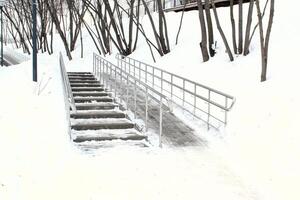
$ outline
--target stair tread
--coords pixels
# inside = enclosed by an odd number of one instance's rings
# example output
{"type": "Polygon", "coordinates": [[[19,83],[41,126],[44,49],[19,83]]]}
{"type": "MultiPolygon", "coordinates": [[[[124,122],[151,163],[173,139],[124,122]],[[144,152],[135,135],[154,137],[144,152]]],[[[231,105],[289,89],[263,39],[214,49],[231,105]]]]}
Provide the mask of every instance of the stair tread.
{"type": "Polygon", "coordinates": [[[71,87],[104,87],[102,84],[98,83],[71,83],[71,85],[70,83],[71,87]]]}
{"type": "Polygon", "coordinates": [[[74,97],[100,97],[111,96],[112,94],[111,92],[101,91],[102,92],[96,91],[80,92],[73,92],[75,91],[72,92],[74,97]]]}
{"type": "Polygon", "coordinates": [[[70,80],[70,84],[83,83],[83,84],[86,83],[86,84],[93,83],[99,83],[99,81],[95,80],[70,80]]]}
{"type": "Polygon", "coordinates": [[[117,129],[119,130],[105,129],[107,130],[102,130],[90,131],[92,130],[84,131],[72,131],[72,133],[73,141],[76,142],[93,141],[92,140],[96,141],[115,140],[142,140],[148,138],[144,135],[141,135],[139,132],[134,129],[117,129]]]}
{"type": "Polygon", "coordinates": [[[76,103],[91,102],[112,102],[115,100],[111,97],[107,96],[102,96],[98,97],[100,96],[88,97],[83,97],[78,96],[74,97],[75,104],[76,103]]]}
{"type": "Polygon", "coordinates": [[[80,119],[97,118],[125,118],[125,116],[126,116],[124,112],[115,110],[80,110],[76,112],[71,112],[70,115],[71,118],[77,118],[75,119],[82,118],[80,119]]]}
{"type": "Polygon", "coordinates": [[[78,96],[74,97],[74,100],[85,100],[96,99],[94,100],[100,99],[98,100],[105,99],[113,99],[113,98],[108,96],[94,97],[83,97],[78,96]]]}
{"type": "Polygon", "coordinates": [[[77,120],[71,119],[71,129],[76,130],[91,130],[110,129],[127,129],[134,128],[134,123],[126,119],[122,118],[122,119],[111,118],[108,118],[104,119],[75,119],[77,120]]]}
{"type": "Polygon", "coordinates": [[[99,109],[102,110],[100,109],[106,110],[113,109],[119,106],[120,105],[109,102],[101,102],[97,103],[79,103],[81,104],[75,103],[76,109],[81,110],[95,110],[99,109]]]}
{"type": "Polygon", "coordinates": [[[110,106],[118,106],[118,104],[110,102],[99,102],[95,103],[75,103],[75,106],[80,106],[84,107],[84,106],[88,107],[93,106],[107,106],[105,105],[110,106]]]}
{"type": "Polygon", "coordinates": [[[118,119],[114,118],[109,118],[105,119],[71,119],[71,125],[80,125],[97,124],[134,124],[131,121],[125,118],[118,119]]]}
{"type": "Polygon", "coordinates": [[[99,86],[97,87],[72,87],[72,91],[74,89],[81,89],[79,90],[85,89],[89,89],[87,90],[94,89],[105,89],[103,87],[99,86]]]}

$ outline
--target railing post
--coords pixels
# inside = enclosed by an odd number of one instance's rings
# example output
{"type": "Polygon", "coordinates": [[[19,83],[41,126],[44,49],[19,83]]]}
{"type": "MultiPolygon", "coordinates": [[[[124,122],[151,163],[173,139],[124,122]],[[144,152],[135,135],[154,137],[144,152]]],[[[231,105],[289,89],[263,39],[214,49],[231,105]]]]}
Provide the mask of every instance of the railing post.
{"type": "Polygon", "coordinates": [[[162,111],[162,96],[160,96],[160,102],[159,117],[160,115],[159,120],[159,147],[162,147],[162,120],[163,116],[162,111]]]}
{"type": "Polygon", "coordinates": [[[145,123],[146,133],[148,130],[148,87],[146,87],[146,106],[145,119],[145,123]]]}
{"type": "Polygon", "coordinates": [[[198,85],[194,84],[194,107],[193,114],[195,117],[196,113],[196,100],[197,102],[196,96],[197,90],[197,86],[198,85]]]}
{"type": "Polygon", "coordinates": [[[116,99],[117,85],[117,67],[115,67],[115,86],[114,95],[116,99]]]}
{"type": "Polygon", "coordinates": [[[183,94],[182,105],[184,108],[185,100],[185,80],[183,80],[183,94]]]}
{"type": "Polygon", "coordinates": [[[101,71],[101,62],[99,58],[97,62],[98,64],[97,71],[98,77],[100,84],[102,83],[101,79],[102,77],[100,73],[101,71]]]}
{"type": "Polygon", "coordinates": [[[173,75],[171,75],[171,99],[173,102],[173,75]]]}
{"type": "Polygon", "coordinates": [[[139,61],[139,84],[141,81],[141,63],[139,61]]]}
{"type": "Polygon", "coordinates": [[[93,74],[95,74],[95,53],[93,53],[93,74]]]}
{"type": "MultiPolygon", "coordinates": [[[[227,125],[227,113],[228,115],[227,110],[226,111],[225,109],[225,117],[224,124],[227,125]]],[[[228,99],[229,98],[225,97],[225,108],[227,109],[228,105],[228,99]]]]}
{"type": "Polygon", "coordinates": [[[137,102],[137,91],[136,84],[137,84],[135,79],[134,84],[134,118],[136,119],[137,118],[136,114],[137,102]]]}
{"type": "Polygon", "coordinates": [[[155,72],[153,66],[152,69],[152,87],[154,90],[154,86],[155,84],[154,85],[155,79],[155,73],[154,75],[155,72]]]}
{"type": "Polygon", "coordinates": [[[110,68],[110,77],[109,75],[110,79],[110,91],[112,91],[112,65],[110,68]]]}
{"type": "Polygon", "coordinates": [[[209,99],[208,106],[208,112],[207,125],[208,127],[207,128],[209,131],[210,127],[210,102],[211,92],[212,91],[208,90],[208,101],[209,99]]]}
{"type": "Polygon", "coordinates": [[[128,107],[129,97],[129,77],[127,74],[127,82],[126,91],[127,89],[126,94],[126,106],[128,110],[129,105],[128,107]]]}
{"type": "Polygon", "coordinates": [[[161,94],[163,94],[163,71],[161,71],[161,94]]]}
{"type": "Polygon", "coordinates": [[[148,68],[146,64],[145,67],[145,82],[147,86],[147,80],[148,74],[147,70],[148,68]]]}

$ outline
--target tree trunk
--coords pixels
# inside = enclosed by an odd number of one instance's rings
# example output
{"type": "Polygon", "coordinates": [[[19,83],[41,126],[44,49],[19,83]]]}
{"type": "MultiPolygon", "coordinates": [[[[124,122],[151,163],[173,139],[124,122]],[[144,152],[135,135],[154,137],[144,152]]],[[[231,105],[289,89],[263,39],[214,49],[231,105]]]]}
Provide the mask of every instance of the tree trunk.
{"type": "Polygon", "coordinates": [[[217,13],[217,11],[215,5],[214,0],[212,0],[213,14],[214,12],[215,19],[217,26],[218,29],[223,41],[226,48],[226,50],[230,59],[230,61],[233,61],[234,59],[231,51],[229,46],[225,35],[221,27],[217,13]]]}
{"type": "Polygon", "coordinates": [[[211,57],[213,57],[215,55],[215,51],[212,47],[214,43],[213,27],[212,24],[210,9],[210,5],[209,0],[205,0],[205,10],[207,25],[208,31],[209,47],[209,52],[211,57]]]}
{"type": "Polygon", "coordinates": [[[254,0],[250,0],[248,12],[247,22],[246,31],[245,39],[244,50],[244,54],[245,56],[249,54],[250,38],[250,34],[252,21],[253,11],[254,4],[254,0]]]}
{"type": "Polygon", "coordinates": [[[201,29],[202,41],[200,43],[201,53],[202,51],[203,62],[205,62],[209,60],[209,56],[207,48],[207,43],[206,26],[204,16],[203,8],[201,0],[197,0],[198,9],[200,25],[201,29]]]}
{"type": "Polygon", "coordinates": [[[235,23],[233,6],[234,0],[230,0],[230,16],[231,20],[232,32],[232,38],[234,53],[237,54],[237,50],[236,37],[236,27],[235,23]]]}
{"type": "Polygon", "coordinates": [[[243,0],[239,0],[239,40],[238,49],[238,53],[241,54],[243,53],[243,0]]]}

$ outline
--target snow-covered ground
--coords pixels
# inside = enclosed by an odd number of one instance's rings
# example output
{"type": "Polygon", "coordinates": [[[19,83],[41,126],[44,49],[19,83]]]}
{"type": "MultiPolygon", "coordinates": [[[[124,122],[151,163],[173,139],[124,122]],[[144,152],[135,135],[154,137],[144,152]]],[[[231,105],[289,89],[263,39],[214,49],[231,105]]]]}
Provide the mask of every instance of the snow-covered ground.
{"type": "MultiPolygon", "coordinates": [[[[61,44],[55,45],[56,52],[53,56],[39,55],[39,83],[35,86],[31,81],[31,60],[18,65],[0,69],[0,193],[0,200],[71,199],[77,200],[94,199],[227,199],[233,200],[256,199],[278,200],[287,199],[296,200],[300,198],[298,187],[300,180],[300,159],[298,158],[300,137],[299,122],[300,117],[299,66],[297,51],[300,30],[296,25],[300,15],[297,9],[300,4],[290,0],[283,2],[276,2],[274,25],[271,37],[268,76],[268,81],[260,84],[260,55],[257,37],[252,44],[250,56],[238,56],[230,63],[219,36],[216,31],[217,55],[206,63],[202,63],[199,42],[201,37],[197,12],[193,11],[185,14],[183,27],[178,46],[172,45],[172,52],[162,58],[156,57],[158,66],[235,96],[238,100],[229,115],[229,123],[225,130],[220,132],[208,132],[200,127],[197,131],[200,136],[208,141],[208,147],[189,147],[177,149],[167,148],[160,149],[155,147],[148,148],[126,147],[105,148],[94,154],[83,154],[70,143],[67,128],[58,61],[58,51],[63,49],[61,44]]],[[[73,54],[74,60],[66,63],[69,71],[92,71],[92,53],[94,49],[86,36],[85,59],[79,59],[79,49],[73,54]]],[[[174,45],[180,14],[167,13],[170,36],[170,42],[174,45]]],[[[151,57],[146,45],[142,41],[132,56],[150,63],[151,57]]],[[[223,7],[219,12],[222,23],[229,23],[229,10],[223,7]]],[[[145,29],[149,30],[146,15],[143,20],[145,29]]],[[[230,39],[229,27],[222,26],[230,39]]],[[[109,59],[114,60],[112,55],[109,59]]]]}

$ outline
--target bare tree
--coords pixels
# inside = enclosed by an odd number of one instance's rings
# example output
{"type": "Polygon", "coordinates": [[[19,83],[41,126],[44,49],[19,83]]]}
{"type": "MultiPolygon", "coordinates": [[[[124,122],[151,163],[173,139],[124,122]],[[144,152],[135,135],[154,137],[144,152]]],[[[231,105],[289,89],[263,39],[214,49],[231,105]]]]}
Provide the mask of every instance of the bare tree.
{"type": "Polygon", "coordinates": [[[179,27],[177,32],[175,44],[177,45],[178,44],[178,40],[179,36],[182,26],[183,19],[185,11],[186,5],[187,5],[187,1],[185,0],[184,3],[184,5],[181,16],[179,27]]]}
{"type": "Polygon", "coordinates": [[[263,25],[262,14],[260,6],[260,0],[256,0],[256,6],[258,15],[259,29],[260,36],[261,54],[262,67],[261,78],[261,82],[266,81],[267,72],[268,56],[269,43],[271,32],[273,22],[274,12],[274,8],[275,0],[270,0],[270,7],[268,23],[266,34],[266,36],[264,36],[263,25]]]}
{"type": "Polygon", "coordinates": [[[145,0],[142,0],[142,2],[148,17],[150,21],[154,36],[157,44],[157,48],[160,55],[162,56],[170,52],[170,49],[168,35],[167,25],[164,13],[162,6],[162,4],[160,0],[157,0],[155,1],[157,6],[158,12],[158,18],[159,16],[158,23],[158,31],[155,25],[155,23],[151,14],[148,6],[145,0]]]}
{"type": "Polygon", "coordinates": [[[241,54],[242,54],[243,50],[243,0],[239,0],[239,24],[238,22],[239,26],[239,32],[238,47],[238,53],[241,54]]]}
{"type": "Polygon", "coordinates": [[[250,37],[251,26],[252,22],[253,10],[254,4],[254,0],[250,0],[248,12],[247,22],[245,34],[244,52],[244,54],[245,56],[249,54],[250,37]]]}
{"type": "Polygon", "coordinates": [[[234,16],[234,0],[230,0],[230,16],[231,20],[232,34],[232,38],[234,53],[237,54],[237,50],[236,37],[236,28],[234,16]]]}
{"type": "Polygon", "coordinates": [[[218,29],[223,41],[226,48],[226,50],[230,59],[230,61],[233,61],[234,60],[231,50],[229,46],[225,35],[221,27],[218,16],[217,11],[216,9],[214,0],[212,0],[213,13],[214,13],[215,19],[217,26],[218,29]]]}
{"type": "Polygon", "coordinates": [[[215,54],[215,50],[213,48],[214,40],[214,36],[212,23],[210,9],[210,0],[205,0],[205,10],[207,26],[208,31],[209,47],[208,46],[210,55],[212,58],[215,54]]]}
{"type": "Polygon", "coordinates": [[[61,26],[61,24],[59,18],[59,14],[57,13],[58,7],[56,6],[58,6],[57,2],[54,1],[56,0],[45,0],[47,7],[48,10],[51,16],[52,20],[55,25],[56,29],[58,32],[64,45],[66,53],[70,61],[72,58],[71,53],[67,39],[66,34],[63,30],[61,26]]]}
{"type": "Polygon", "coordinates": [[[203,62],[205,62],[209,60],[209,56],[207,48],[207,37],[205,20],[204,15],[203,9],[202,2],[201,0],[197,0],[198,9],[199,17],[200,24],[201,30],[202,41],[200,43],[201,53],[202,51],[203,62]]]}

